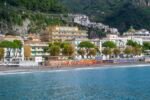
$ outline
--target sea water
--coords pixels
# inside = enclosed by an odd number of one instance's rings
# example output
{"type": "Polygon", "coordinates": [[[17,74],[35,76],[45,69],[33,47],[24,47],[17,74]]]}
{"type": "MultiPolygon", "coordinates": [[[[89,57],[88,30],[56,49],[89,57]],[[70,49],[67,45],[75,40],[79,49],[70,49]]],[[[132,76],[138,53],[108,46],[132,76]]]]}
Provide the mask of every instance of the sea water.
{"type": "Polygon", "coordinates": [[[42,72],[23,73],[0,75],[0,100],[150,100],[150,67],[142,65],[142,66],[133,67],[135,66],[129,67],[125,66],[118,68],[120,67],[112,68],[92,68],[63,70],[48,71],[42,72]]]}

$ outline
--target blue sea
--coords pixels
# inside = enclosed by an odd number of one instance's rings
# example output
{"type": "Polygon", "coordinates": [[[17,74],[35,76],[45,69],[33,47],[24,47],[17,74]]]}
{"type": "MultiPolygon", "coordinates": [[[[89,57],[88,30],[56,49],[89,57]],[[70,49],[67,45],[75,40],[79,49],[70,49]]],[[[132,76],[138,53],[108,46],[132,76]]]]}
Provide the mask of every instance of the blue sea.
{"type": "Polygon", "coordinates": [[[79,69],[59,70],[40,72],[24,73],[8,74],[4,74],[0,75],[0,100],[150,100],[150,67],[142,65],[143,66],[137,67],[124,67],[126,66],[119,68],[120,67],[112,68],[95,68],[79,69]]]}

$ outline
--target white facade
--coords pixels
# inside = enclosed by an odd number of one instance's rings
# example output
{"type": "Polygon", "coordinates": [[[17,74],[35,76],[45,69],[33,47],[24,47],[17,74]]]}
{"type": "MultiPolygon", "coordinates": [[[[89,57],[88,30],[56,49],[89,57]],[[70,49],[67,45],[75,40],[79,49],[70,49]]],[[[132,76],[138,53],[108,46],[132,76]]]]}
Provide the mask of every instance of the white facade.
{"type": "MultiPolygon", "coordinates": [[[[13,64],[18,64],[20,61],[24,61],[24,51],[23,47],[21,48],[4,48],[4,63],[7,64],[13,63],[11,64],[15,63],[13,64]]],[[[14,42],[12,41],[16,40],[20,40],[22,43],[23,46],[24,44],[24,42],[22,38],[18,36],[5,36],[3,40],[14,42]]]]}
{"type": "Polygon", "coordinates": [[[120,37],[118,35],[112,34],[108,34],[106,38],[104,38],[101,40],[102,42],[103,43],[107,41],[114,41],[112,42],[116,43],[117,47],[121,48],[125,48],[128,40],[133,40],[133,41],[137,42],[137,43],[142,45],[143,43],[143,39],[142,38],[138,38],[130,36],[126,36],[120,37]]]}
{"type": "Polygon", "coordinates": [[[15,49],[11,48],[5,48],[4,51],[4,63],[14,63],[18,64],[19,62],[24,61],[24,49],[22,48],[18,49],[20,48],[15,49]]]}
{"type": "Polygon", "coordinates": [[[131,32],[128,32],[124,33],[124,36],[129,36],[133,38],[140,38],[144,41],[142,42],[150,42],[150,32],[148,30],[142,29],[140,30],[135,30],[131,32]]]}

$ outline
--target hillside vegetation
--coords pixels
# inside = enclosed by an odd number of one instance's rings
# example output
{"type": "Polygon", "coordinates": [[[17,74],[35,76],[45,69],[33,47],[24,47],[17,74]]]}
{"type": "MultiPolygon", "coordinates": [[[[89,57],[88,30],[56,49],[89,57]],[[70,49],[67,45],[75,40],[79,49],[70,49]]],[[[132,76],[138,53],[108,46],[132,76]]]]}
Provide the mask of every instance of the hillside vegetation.
{"type": "Polygon", "coordinates": [[[112,26],[117,28],[122,32],[128,30],[129,27],[132,26],[137,29],[145,28],[150,30],[150,0],[61,0],[62,3],[68,7],[70,12],[88,14],[86,15],[90,16],[91,20],[104,23],[112,26]]]}
{"type": "Polygon", "coordinates": [[[64,13],[65,9],[57,0],[42,0],[42,3],[41,0],[1,0],[0,3],[0,28],[3,34],[4,33],[14,30],[12,29],[15,26],[13,25],[17,25],[22,26],[22,25],[26,18],[30,20],[30,24],[28,26],[29,32],[38,32],[43,28],[46,26],[50,25],[63,24],[63,22],[60,17],[57,13],[64,13]]]}
{"type": "Polygon", "coordinates": [[[101,22],[109,25],[112,27],[114,27],[118,28],[120,32],[124,32],[124,31],[128,30],[129,27],[132,26],[137,29],[145,28],[149,30],[150,30],[150,0],[41,0],[0,0],[0,33],[6,33],[10,31],[16,31],[16,28],[13,27],[23,26],[23,30],[24,28],[28,29],[28,32],[31,32],[38,33],[44,28],[49,25],[61,25],[66,23],[61,19],[61,14],[65,15],[67,13],[75,13],[73,14],[80,13],[85,14],[89,16],[92,21],[101,22]],[[31,22],[27,23],[30,24],[26,26],[27,22],[23,22],[27,19],[31,22]]]}

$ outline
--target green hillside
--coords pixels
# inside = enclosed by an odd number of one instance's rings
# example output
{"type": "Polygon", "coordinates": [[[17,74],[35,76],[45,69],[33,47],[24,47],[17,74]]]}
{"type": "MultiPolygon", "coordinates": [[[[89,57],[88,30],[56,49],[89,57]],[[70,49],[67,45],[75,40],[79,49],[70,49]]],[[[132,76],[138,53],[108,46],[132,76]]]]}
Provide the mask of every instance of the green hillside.
{"type": "Polygon", "coordinates": [[[43,28],[49,25],[54,25],[63,24],[63,22],[60,17],[57,13],[64,13],[65,11],[65,10],[64,6],[60,4],[57,0],[42,0],[42,3],[41,0],[1,0],[0,3],[0,28],[2,32],[2,33],[6,33],[8,31],[12,31],[12,27],[15,25],[22,25],[25,19],[29,19],[31,22],[29,26],[29,32],[40,32],[42,29],[43,28]]]}
{"type": "Polygon", "coordinates": [[[33,32],[37,33],[44,28],[49,25],[58,25],[65,24],[65,23],[61,18],[60,14],[71,13],[80,13],[88,15],[92,21],[101,22],[117,28],[122,32],[128,30],[129,27],[132,26],[137,29],[145,28],[150,30],[150,0],[41,0],[0,0],[0,30],[4,33],[5,33],[12,30],[13,26],[18,25],[22,25],[25,19],[29,19],[31,22],[29,26],[28,25],[29,31],[29,32],[33,32]]]}
{"type": "Polygon", "coordinates": [[[126,31],[130,26],[131,25],[138,29],[143,28],[149,29],[150,31],[150,7],[148,7],[150,2],[150,0],[61,0],[62,3],[68,7],[70,12],[88,14],[86,15],[90,16],[91,20],[99,22],[103,22],[104,23],[112,26],[118,28],[122,33],[122,31],[126,31]]]}

